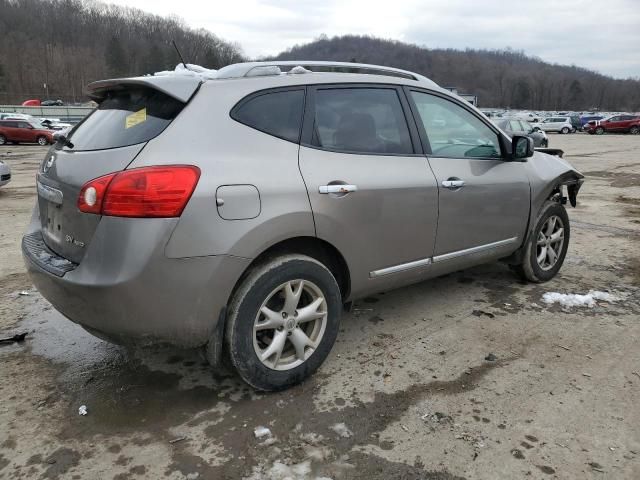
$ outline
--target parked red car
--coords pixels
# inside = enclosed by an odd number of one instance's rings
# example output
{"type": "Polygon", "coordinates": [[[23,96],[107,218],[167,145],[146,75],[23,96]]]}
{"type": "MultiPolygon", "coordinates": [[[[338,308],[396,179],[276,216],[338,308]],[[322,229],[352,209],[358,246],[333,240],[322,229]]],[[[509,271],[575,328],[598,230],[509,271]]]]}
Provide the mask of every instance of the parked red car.
{"type": "Polygon", "coordinates": [[[584,125],[584,130],[590,134],[602,134],[606,132],[612,132],[638,134],[640,133],[640,116],[634,115],[617,115],[601,120],[593,120],[584,125]]]}
{"type": "Polygon", "coordinates": [[[53,134],[54,132],[33,124],[24,120],[0,120],[0,145],[4,145],[8,142],[17,143],[36,143],[40,145],[45,145],[54,143],[53,134]]]}

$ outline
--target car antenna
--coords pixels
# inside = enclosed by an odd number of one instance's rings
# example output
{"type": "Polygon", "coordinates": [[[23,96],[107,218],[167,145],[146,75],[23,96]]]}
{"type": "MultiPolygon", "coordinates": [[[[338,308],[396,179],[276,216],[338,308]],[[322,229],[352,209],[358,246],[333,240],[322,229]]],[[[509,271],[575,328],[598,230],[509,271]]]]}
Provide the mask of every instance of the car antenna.
{"type": "Polygon", "coordinates": [[[187,66],[176,44],[175,40],[172,40],[173,47],[174,47],[176,51],[179,58],[180,58],[181,62],[186,70],[188,70],[187,66]]]}

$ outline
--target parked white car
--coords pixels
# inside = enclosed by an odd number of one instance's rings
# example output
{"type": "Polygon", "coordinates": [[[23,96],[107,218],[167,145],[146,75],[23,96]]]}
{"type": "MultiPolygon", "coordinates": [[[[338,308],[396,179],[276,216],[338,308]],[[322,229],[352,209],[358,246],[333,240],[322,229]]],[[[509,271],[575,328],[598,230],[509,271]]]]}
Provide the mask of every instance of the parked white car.
{"type": "Polygon", "coordinates": [[[535,114],[535,113],[524,111],[523,112],[519,112],[514,114],[513,117],[519,120],[526,121],[532,123],[536,123],[540,121],[541,120],[540,116],[535,114]]]}
{"type": "Polygon", "coordinates": [[[10,182],[11,176],[11,172],[9,166],[1,160],[0,161],[0,187],[10,182]]]}
{"type": "Polygon", "coordinates": [[[555,132],[563,134],[567,134],[573,131],[573,128],[570,117],[560,116],[554,116],[546,118],[539,123],[540,129],[546,132],[555,132]]]}

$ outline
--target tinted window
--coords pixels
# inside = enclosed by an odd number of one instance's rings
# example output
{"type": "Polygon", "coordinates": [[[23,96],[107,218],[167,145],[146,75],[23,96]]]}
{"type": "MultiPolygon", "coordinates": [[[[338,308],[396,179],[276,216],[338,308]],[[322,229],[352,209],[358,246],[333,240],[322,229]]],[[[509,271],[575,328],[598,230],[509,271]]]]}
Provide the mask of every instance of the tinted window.
{"type": "Polygon", "coordinates": [[[409,132],[399,98],[395,89],[375,88],[342,88],[338,89],[320,89],[316,91],[314,128],[312,141],[313,145],[323,148],[348,152],[361,153],[394,154],[412,154],[413,150],[409,132]]]}
{"type": "Polygon", "coordinates": [[[419,92],[411,92],[428,137],[433,155],[441,157],[465,158],[501,158],[501,152],[498,134],[472,113],[455,103],[437,96],[419,92]]]}
{"type": "Polygon", "coordinates": [[[261,131],[293,142],[298,142],[302,119],[304,100],[304,90],[290,90],[266,93],[251,98],[234,109],[231,115],[237,121],[261,131]]]}
{"type": "Polygon", "coordinates": [[[71,132],[69,139],[74,145],[74,150],[99,150],[132,145],[145,142],[155,137],[165,129],[183,108],[184,104],[158,91],[149,89],[133,89],[123,91],[109,92],[100,105],[71,132]]]}

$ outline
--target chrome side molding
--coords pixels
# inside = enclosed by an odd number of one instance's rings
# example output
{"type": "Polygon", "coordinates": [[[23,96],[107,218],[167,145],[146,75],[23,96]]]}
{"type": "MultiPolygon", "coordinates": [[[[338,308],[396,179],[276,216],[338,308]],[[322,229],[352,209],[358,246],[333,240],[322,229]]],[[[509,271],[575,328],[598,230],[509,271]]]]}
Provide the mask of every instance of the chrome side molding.
{"type": "Polygon", "coordinates": [[[430,265],[432,262],[432,258],[426,258],[424,259],[418,260],[373,271],[369,273],[370,278],[375,278],[386,275],[397,273],[408,270],[421,267],[430,265]]]}
{"type": "Polygon", "coordinates": [[[514,243],[518,241],[518,237],[511,238],[470,248],[432,257],[401,264],[377,270],[370,272],[369,277],[374,278],[397,273],[413,269],[430,265],[433,263],[449,260],[464,256],[491,250],[496,248],[514,243]]]}
{"type": "Polygon", "coordinates": [[[462,250],[456,251],[441,255],[435,256],[433,258],[433,262],[439,262],[448,260],[472,254],[478,253],[514,243],[518,240],[518,237],[513,237],[508,239],[503,240],[462,250]]]}

